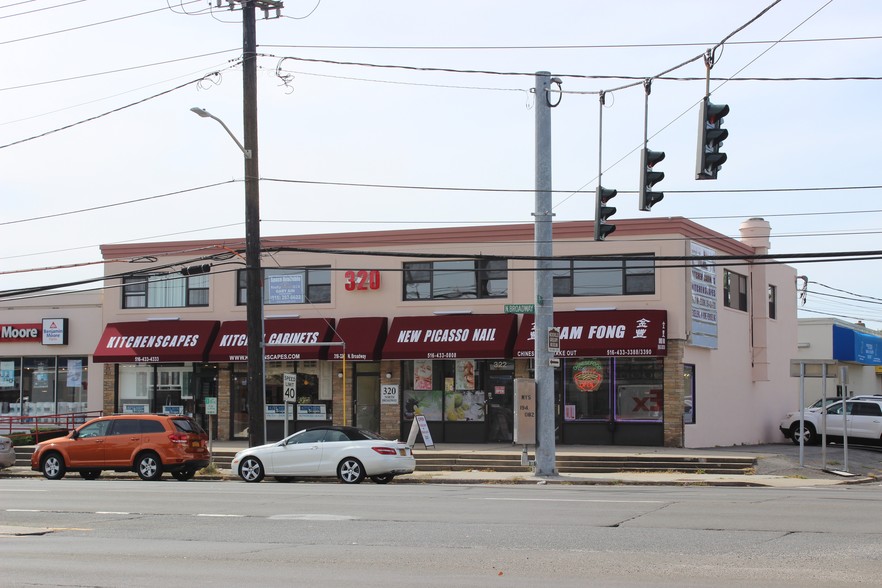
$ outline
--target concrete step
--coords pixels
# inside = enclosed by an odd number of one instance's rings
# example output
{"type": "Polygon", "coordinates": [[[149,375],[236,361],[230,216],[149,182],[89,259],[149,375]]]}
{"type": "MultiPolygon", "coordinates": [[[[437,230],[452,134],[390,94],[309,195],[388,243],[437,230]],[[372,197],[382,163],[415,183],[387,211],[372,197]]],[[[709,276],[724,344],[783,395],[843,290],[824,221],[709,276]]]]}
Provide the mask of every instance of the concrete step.
{"type": "MultiPolygon", "coordinates": [[[[729,474],[746,474],[752,472],[756,464],[753,457],[736,457],[728,456],[719,458],[698,456],[597,455],[559,454],[556,461],[559,473],[670,472],[679,472],[729,474]]],[[[434,453],[418,450],[414,455],[417,461],[417,471],[467,471],[530,472],[533,468],[521,464],[521,453],[434,453]]],[[[213,458],[216,467],[229,470],[235,451],[215,450],[213,458]]],[[[29,466],[33,447],[16,447],[16,466],[29,466]]],[[[529,460],[536,458],[530,453],[529,460]]]]}

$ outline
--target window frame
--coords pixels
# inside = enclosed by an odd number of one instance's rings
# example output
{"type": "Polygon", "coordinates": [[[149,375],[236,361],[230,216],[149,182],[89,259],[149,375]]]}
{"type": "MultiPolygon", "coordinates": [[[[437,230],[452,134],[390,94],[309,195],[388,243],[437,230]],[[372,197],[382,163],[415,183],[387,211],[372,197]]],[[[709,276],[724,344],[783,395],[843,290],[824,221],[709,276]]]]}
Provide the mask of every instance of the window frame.
{"type": "MultiPolygon", "coordinates": [[[[278,275],[291,275],[302,273],[304,282],[303,287],[303,302],[280,302],[272,303],[268,298],[270,293],[264,287],[263,298],[263,305],[270,306],[332,303],[332,267],[328,265],[317,265],[315,266],[294,266],[274,268],[262,268],[261,279],[265,284],[268,270],[278,275]],[[327,276],[327,281],[320,279],[325,272],[327,276]]],[[[241,268],[237,273],[236,302],[237,307],[247,305],[247,270],[241,268]]]]}
{"type": "Polygon", "coordinates": [[[768,311],[768,315],[770,319],[777,319],[777,286],[770,284],[768,286],[768,300],[769,304],[768,311]]]}
{"type": "Polygon", "coordinates": [[[209,307],[210,287],[209,276],[202,274],[194,276],[180,276],[172,274],[140,274],[133,276],[125,276],[122,280],[122,309],[174,308],[209,307]],[[151,305],[150,286],[151,280],[158,282],[175,282],[183,285],[183,305],[151,305]],[[131,304],[130,299],[143,299],[143,305],[131,304]]]}
{"type": "Polygon", "coordinates": [[[404,262],[402,266],[402,301],[485,299],[507,298],[509,290],[508,259],[493,259],[420,261],[404,262]],[[441,284],[449,280],[451,284],[450,288],[455,288],[459,295],[440,294],[441,284]],[[466,274],[466,281],[458,285],[448,279],[458,273],[466,274]],[[493,285],[504,282],[504,287],[497,293],[493,285]]]}
{"type": "Polygon", "coordinates": [[[725,307],[747,312],[749,307],[748,302],[748,277],[728,269],[724,269],[724,291],[723,302],[725,307]],[[737,283],[737,300],[733,302],[733,277],[737,283]],[[733,304],[737,301],[737,306],[733,304]]]}
{"type": "Polygon", "coordinates": [[[605,259],[601,256],[594,256],[587,258],[574,257],[576,258],[553,260],[552,265],[552,276],[554,297],[632,296],[639,295],[656,295],[656,266],[653,253],[642,253],[622,257],[605,259]],[[608,281],[609,292],[585,290],[586,286],[579,285],[586,283],[585,277],[589,276],[595,271],[594,277],[602,273],[613,279],[608,281]],[[647,287],[647,275],[652,287],[647,287]],[[593,263],[597,267],[590,267],[593,263]],[[654,259],[645,259],[650,256],[654,259]]]}

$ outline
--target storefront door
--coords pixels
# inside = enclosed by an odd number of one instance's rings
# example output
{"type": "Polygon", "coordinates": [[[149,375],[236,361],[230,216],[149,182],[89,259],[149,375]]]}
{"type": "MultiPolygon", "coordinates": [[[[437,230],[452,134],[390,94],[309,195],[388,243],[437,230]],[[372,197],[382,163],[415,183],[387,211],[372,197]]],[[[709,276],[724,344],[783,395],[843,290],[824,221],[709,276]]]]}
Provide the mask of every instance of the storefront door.
{"type": "Polygon", "coordinates": [[[379,364],[372,362],[355,363],[355,392],[356,402],[355,425],[360,428],[379,433],[380,421],[380,389],[379,364]]]}
{"type": "Polygon", "coordinates": [[[513,442],[513,404],[514,362],[509,360],[490,361],[485,393],[487,400],[488,442],[513,442]]]}
{"type": "MultiPolygon", "coordinates": [[[[195,406],[194,420],[207,431],[208,429],[208,421],[205,412],[205,397],[217,397],[217,370],[215,365],[211,364],[194,364],[193,385],[195,389],[195,406]]],[[[213,424],[214,431],[217,431],[216,419],[213,424]]]]}

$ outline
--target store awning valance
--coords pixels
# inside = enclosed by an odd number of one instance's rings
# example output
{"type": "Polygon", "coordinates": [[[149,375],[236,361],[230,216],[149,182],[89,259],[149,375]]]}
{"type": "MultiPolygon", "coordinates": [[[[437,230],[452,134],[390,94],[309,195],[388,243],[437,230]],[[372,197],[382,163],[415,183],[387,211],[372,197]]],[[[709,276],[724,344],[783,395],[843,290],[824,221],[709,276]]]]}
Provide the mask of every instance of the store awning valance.
{"type": "MultiPolygon", "coordinates": [[[[336,332],[332,340],[336,342],[345,342],[345,352],[347,361],[376,361],[381,359],[381,352],[386,339],[388,321],[386,317],[352,317],[340,319],[336,328],[336,332]]],[[[332,346],[327,357],[332,360],[343,360],[344,346],[332,346]]]]}
{"type": "MultiPolygon", "coordinates": [[[[566,311],[554,313],[554,326],[560,328],[560,349],[556,357],[623,357],[666,356],[667,311],[661,310],[608,310],[604,311],[566,311]]],[[[524,315],[514,348],[515,358],[535,357],[534,315],[524,315]]]]}
{"type": "Polygon", "coordinates": [[[129,363],[198,362],[206,361],[206,354],[218,330],[219,321],[177,320],[158,320],[114,323],[107,324],[93,355],[93,361],[108,363],[129,363]]]}
{"type": "Polygon", "coordinates": [[[394,318],[382,353],[383,359],[487,359],[510,358],[516,332],[516,316],[512,314],[481,314],[477,315],[446,315],[403,317],[394,318]]]}
{"type": "MultiPolygon", "coordinates": [[[[328,346],[320,344],[330,342],[334,319],[307,318],[281,318],[279,319],[267,319],[264,324],[265,350],[265,361],[290,361],[326,359],[328,354],[328,346]]],[[[209,360],[219,362],[246,362],[248,358],[247,321],[224,321],[209,353],[209,360]]]]}

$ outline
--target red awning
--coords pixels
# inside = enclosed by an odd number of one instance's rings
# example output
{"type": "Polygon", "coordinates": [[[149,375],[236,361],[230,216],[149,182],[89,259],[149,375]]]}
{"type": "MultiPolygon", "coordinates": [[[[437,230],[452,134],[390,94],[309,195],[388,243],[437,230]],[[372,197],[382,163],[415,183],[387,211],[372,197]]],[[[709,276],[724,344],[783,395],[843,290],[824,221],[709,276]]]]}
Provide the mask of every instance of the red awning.
{"type": "Polygon", "coordinates": [[[202,362],[206,360],[206,353],[218,329],[219,321],[175,320],[137,322],[108,323],[93,354],[93,362],[118,363],[202,362]]]}
{"type": "Polygon", "coordinates": [[[454,359],[458,358],[479,359],[510,358],[516,332],[516,315],[486,314],[482,315],[457,315],[402,317],[394,318],[382,353],[383,359],[454,359]]]}
{"type": "MultiPolygon", "coordinates": [[[[623,357],[666,356],[666,326],[667,312],[663,310],[621,310],[617,311],[575,311],[554,313],[554,326],[561,329],[559,357],[623,357]]],[[[534,315],[524,315],[513,352],[517,358],[534,357],[535,351],[534,330],[534,315]]]]}
{"type": "MultiPolygon", "coordinates": [[[[339,323],[336,328],[336,333],[333,338],[333,342],[345,342],[345,353],[347,361],[376,361],[380,359],[383,345],[386,340],[387,326],[387,317],[353,317],[340,319],[339,323]]],[[[344,351],[343,346],[333,346],[329,353],[329,360],[342,360],[344,351]]]]}
{"type": "MultiPolygon", "coordinates": [[[[290,361],[326,359],[328,351],[328,345],[319,345],[330,341],[334,319],[323,319],[313,318],[303,319],[269,319],[264,322],[265,356],[266,361],[290,361]]],[[[222,325],[209,354],[209,361],[226,362],[244,362],[248,360],[247,337],[247,321],[226,321],[222,325]]]]}

